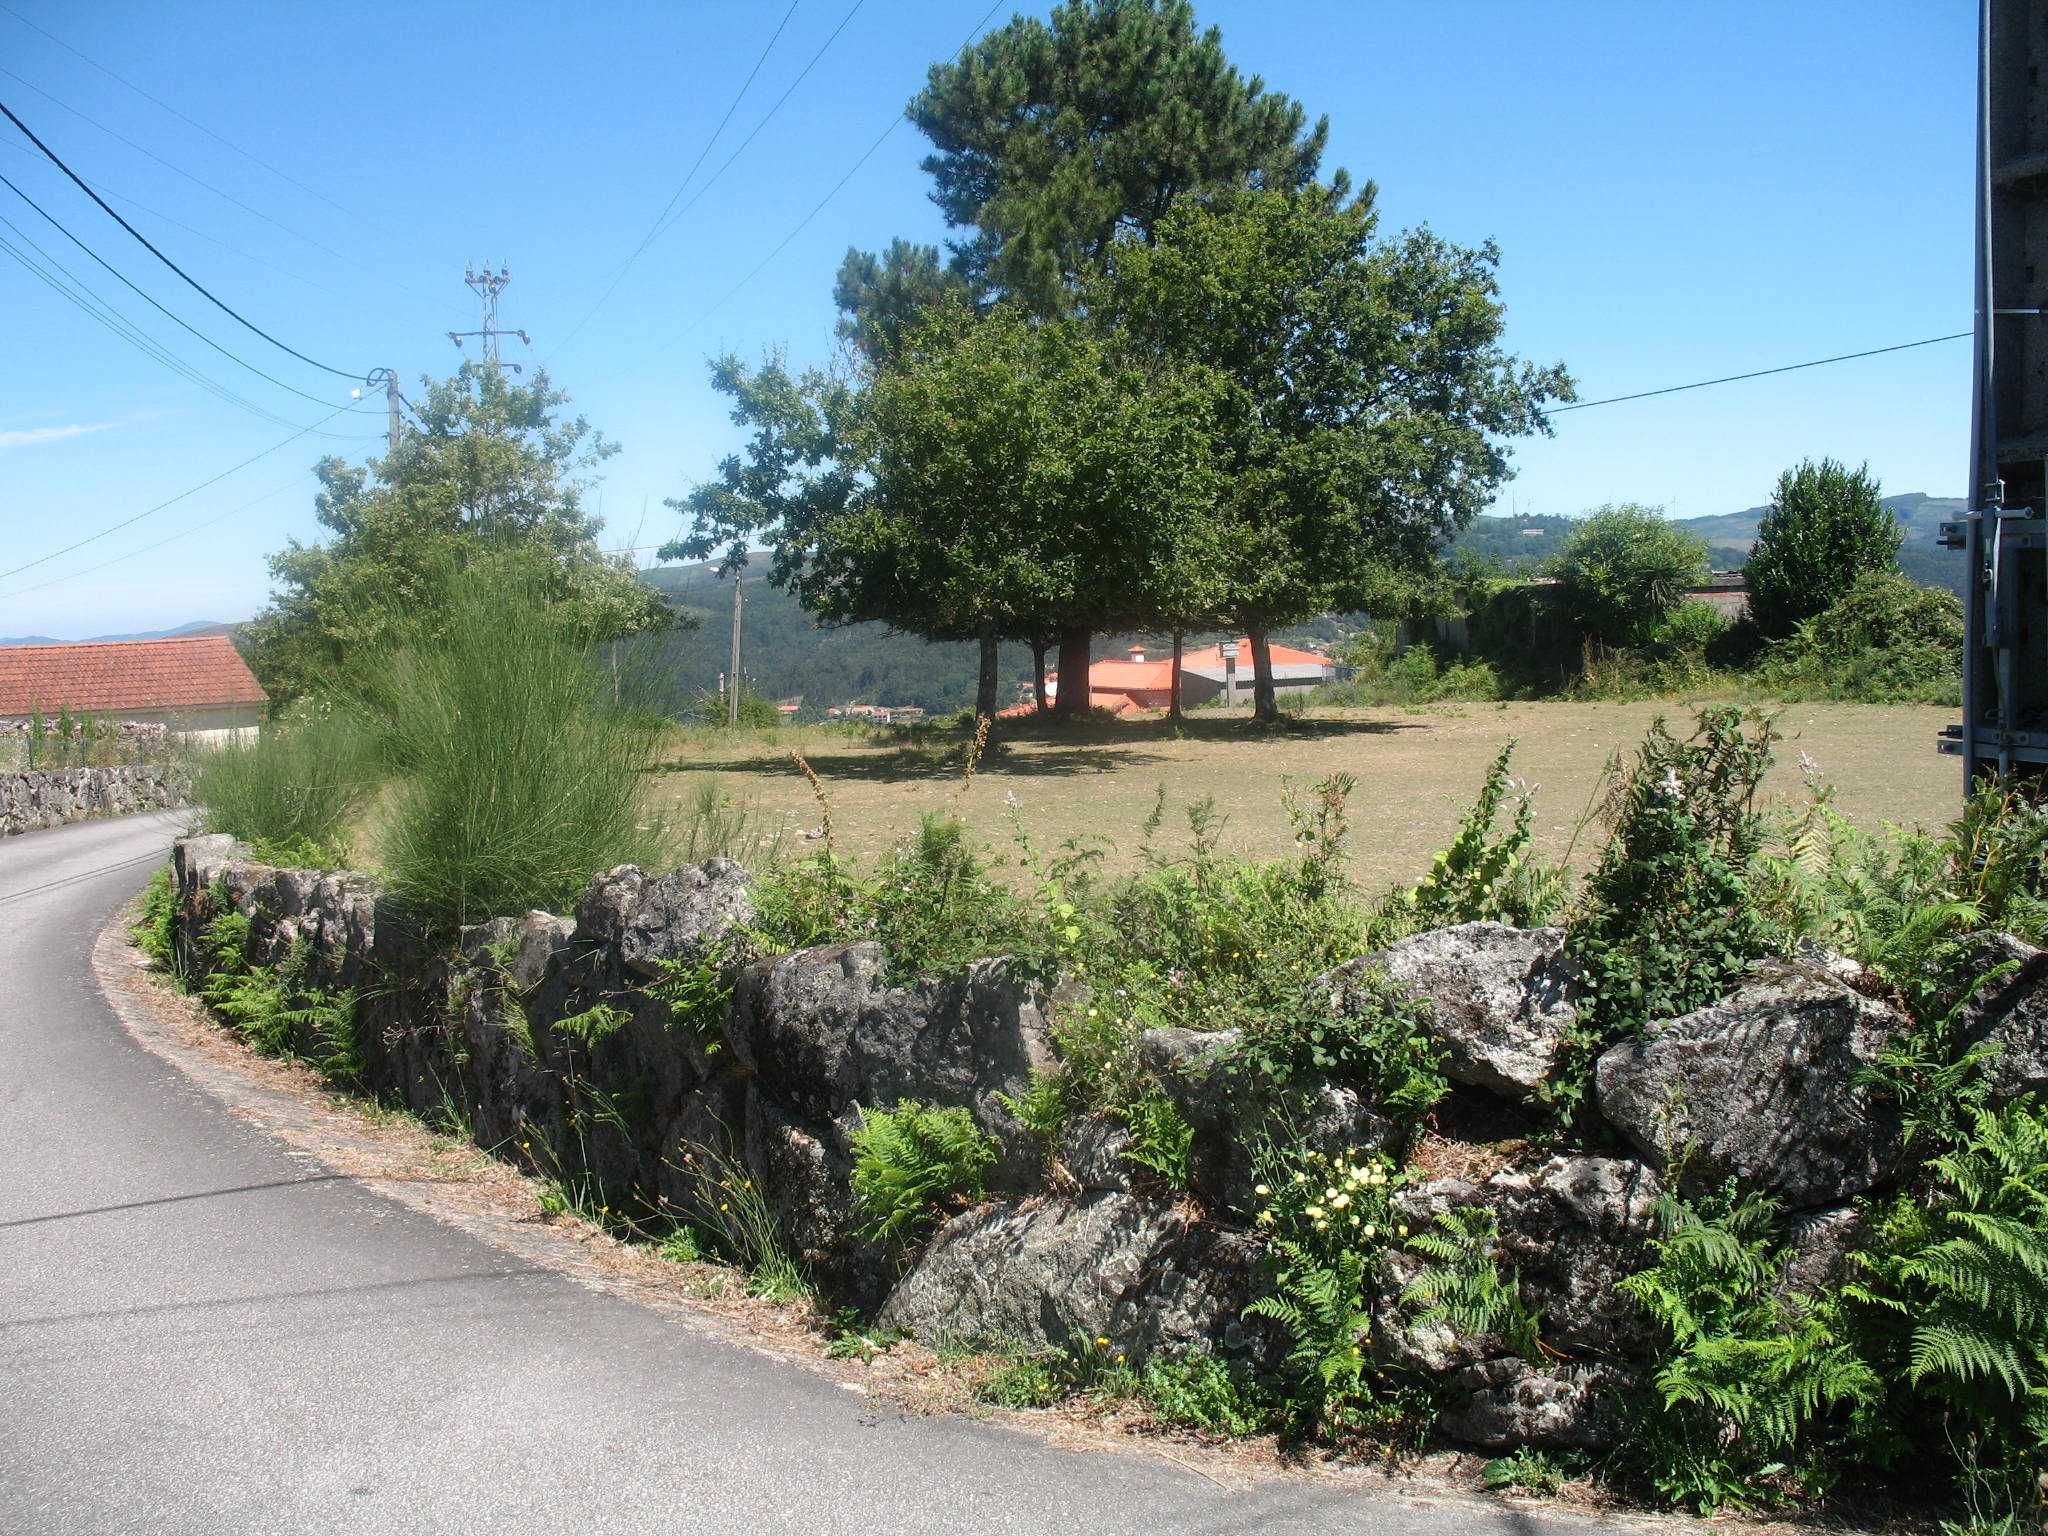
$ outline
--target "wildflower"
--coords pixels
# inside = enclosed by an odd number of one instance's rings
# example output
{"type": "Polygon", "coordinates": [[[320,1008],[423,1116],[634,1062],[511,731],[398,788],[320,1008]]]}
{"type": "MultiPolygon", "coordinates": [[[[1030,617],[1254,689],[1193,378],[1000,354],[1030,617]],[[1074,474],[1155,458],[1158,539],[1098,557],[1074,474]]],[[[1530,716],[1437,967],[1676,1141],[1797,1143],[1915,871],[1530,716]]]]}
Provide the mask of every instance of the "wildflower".
{"type": "Polygon", "coordinates": [[[1347,1191],[1334,1196],[1331,1203],[1336,1209],[1343,1209],[1351,1205],[1352,1197],[1347,1191]]]}
{"type": "Polygon", "coordinates": [[[1268,1185],[1262,1183],[1255,1186],[1255,1194],[1261,1197],[1265,1197],[1270,1195],[1271,1191],[1268,1185]]]}
{"type": "Polygon", "coordinates": [[[1319,1205],[1311,1205],[1306,1208],[1306,1214],[1312,1218],[1318,1219],[1320,1225],[1320,1220],[1325,1214],[1324,1208],[1319,1205]]]}
{"type": "Polygon", "coordinates": [[[1668,765],[1663,777],[1656,786],[1658,792],[1667,798],[1676,801],[1683,799],[1683,787],[1679,780],[1674,767],[1668,765]]]}
{"type": "Polygon", "coordinates": [[[1329,1187],[1325,1189],[1324,1199],[1334,1201],[1337,1199],[1339,1191],[1334,1187],[1329,1187]]]}
{"type": "Polygon", "coordinates": [[[1375,1236],[1377,1231],[1375,1224],[1367,1223],[1362,1228],[1362,1235],[1367,1238],[1371,1238],[1375,1236]]]}
{"type": "Polygon", "coordinates": [[[1004,803],[1009,807],[1014,808],[1018,807],[1021,803],[1013,790],[1005,790],[1004,803]]]}
{"type": "Polygon", "coordinates": [[[1406,1238],[1409,1234],[1410,1229],[1406,1223],[1397,1226],[1397,1234],[1402,1238],[1406,1238]]]}
{"type": "Polygon", "coordinates": [[[1096,1343],[1098,1347],[1108,1348],[1111,1340],[1106,1336],[1097,1336],[1096,1343]]]}
{"type": "Polygon", "coordinates": [[[1257,1218],[1258,1223],[1264,1225],[1269,1225],[1273,1222],[1274,1218],[1272,1211],[1265,1210],[1260,1212],[1257,1218]]]}

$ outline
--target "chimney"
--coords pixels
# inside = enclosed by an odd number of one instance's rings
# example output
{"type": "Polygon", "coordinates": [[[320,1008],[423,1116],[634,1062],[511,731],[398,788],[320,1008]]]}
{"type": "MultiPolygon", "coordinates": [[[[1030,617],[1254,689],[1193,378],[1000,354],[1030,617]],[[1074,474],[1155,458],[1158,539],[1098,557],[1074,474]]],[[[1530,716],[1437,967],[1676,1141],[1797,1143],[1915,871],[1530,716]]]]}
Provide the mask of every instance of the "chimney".
{"type": "Polygon", "coordinates": [[[1132,645],[1128,651],[1128,659],[1135,663],[1142,663],[1146,661],[1146,655],[1145,648],[1141,645],[1132,645]]]}

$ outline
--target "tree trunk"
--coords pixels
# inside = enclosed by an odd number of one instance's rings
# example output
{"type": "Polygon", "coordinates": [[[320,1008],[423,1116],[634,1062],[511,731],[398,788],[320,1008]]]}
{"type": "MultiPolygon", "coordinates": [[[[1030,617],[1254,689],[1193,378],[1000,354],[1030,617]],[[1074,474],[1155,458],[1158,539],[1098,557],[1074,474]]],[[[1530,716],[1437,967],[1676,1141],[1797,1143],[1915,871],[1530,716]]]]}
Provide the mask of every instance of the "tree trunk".
{"type": "Polygon", "coordinates": [[[1278,722],[1277,695],[1273,675],[1270,643],[1267,632],[1263,627],[1248,627],[1248,637],[1251,645],[1254,668],[1254,723],[1271,724],[1278,722]]]}
{"type": "Polygon", "coordinates": [[[1066,719],[1076,718],[1086,713],[1089,707],[1089,651],[1092,634],[1088,628],[1080,626],[1062,627],[1059,639],[1058,677],[1059,685],[1053,711],[1054,717],[1066,719]]]}
{"type": "Polygon", "coordinates": [[[1184,632],[1177,630],[1173,634],[1173,645],[1170,681],[1171,685],[1169,715],[1170,720],[1177,723],[1182,720],[1182,680],[1184,641],[1184,632]]]}
{"type": "Polygon", "coordinates": [[[977,688],[976,713],[980,718],[992,718],[998,710],[999,674],[999,644],[993,620],[983,620],[979,628],[979,670],[977,688]]]}
{"type": "Polygon", "coordinates": [[[1042,716],[1048,712],[1049,702],[1047,691],[1047,653],[1054,642],[1049,638],[1037,637],[1032,642],[1034,661],[1034,702],[1037,713],[1042,716]]]}

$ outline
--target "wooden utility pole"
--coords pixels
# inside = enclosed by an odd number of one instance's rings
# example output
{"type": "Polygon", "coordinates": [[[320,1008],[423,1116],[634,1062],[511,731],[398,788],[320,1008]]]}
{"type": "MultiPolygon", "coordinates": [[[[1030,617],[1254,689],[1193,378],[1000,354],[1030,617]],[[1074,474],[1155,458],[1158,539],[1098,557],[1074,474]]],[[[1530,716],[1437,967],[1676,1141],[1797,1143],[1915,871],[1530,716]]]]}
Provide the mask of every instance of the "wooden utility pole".
{"type": "Polygon", "coordinates": [[[739,721],[739,698],[741,671],[742,592],[741,577],[735,574],[731,623],[730,668],[727,689],[727,719],[729,727],[736,727],[739,721]]]}
{"type": "Polygon", "coordinates": [[[402,426],[400,410],[401,404],[398,377],[394,369],[384,369],[386,385],[388,453],[394,461],[399,451],[402,426]]]}

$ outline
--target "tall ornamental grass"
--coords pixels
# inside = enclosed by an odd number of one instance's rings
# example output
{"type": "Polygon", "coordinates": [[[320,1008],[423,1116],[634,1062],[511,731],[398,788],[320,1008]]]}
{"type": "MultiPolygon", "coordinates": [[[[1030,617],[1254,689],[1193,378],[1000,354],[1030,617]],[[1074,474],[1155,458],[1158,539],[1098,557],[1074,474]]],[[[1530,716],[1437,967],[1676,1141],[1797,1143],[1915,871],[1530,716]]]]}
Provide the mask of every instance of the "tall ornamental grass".
{"type": "Polygon", "coordinates": [[[326,713],[266,726],[254,740],[233,740],[194,755],[194,794],[204,831],[227,833],[250,844],[261,858],[288,864],[343,864],[349,859],[351,828],[375,791],[380,774],[373,742],[358,722],[342,713],[326,713]]]}
{"type": "Polygon", "coordinates": [[[474,572],[452,586],[431,632],[402,649],[379,676],[358,681],[368,707],[380,722],[381,748],[401,787],[379,850],[392,887],[431,925],[443,928],[538,907],[562,911],[594,872],[628,861],[661,867],[669,850],[663,828],[641,807],[641,774],[651,764],[662,726],[657,717],[618,696],[611,674],[582,634],[543,608],[539,593],[517,579],[474,572]]]}

